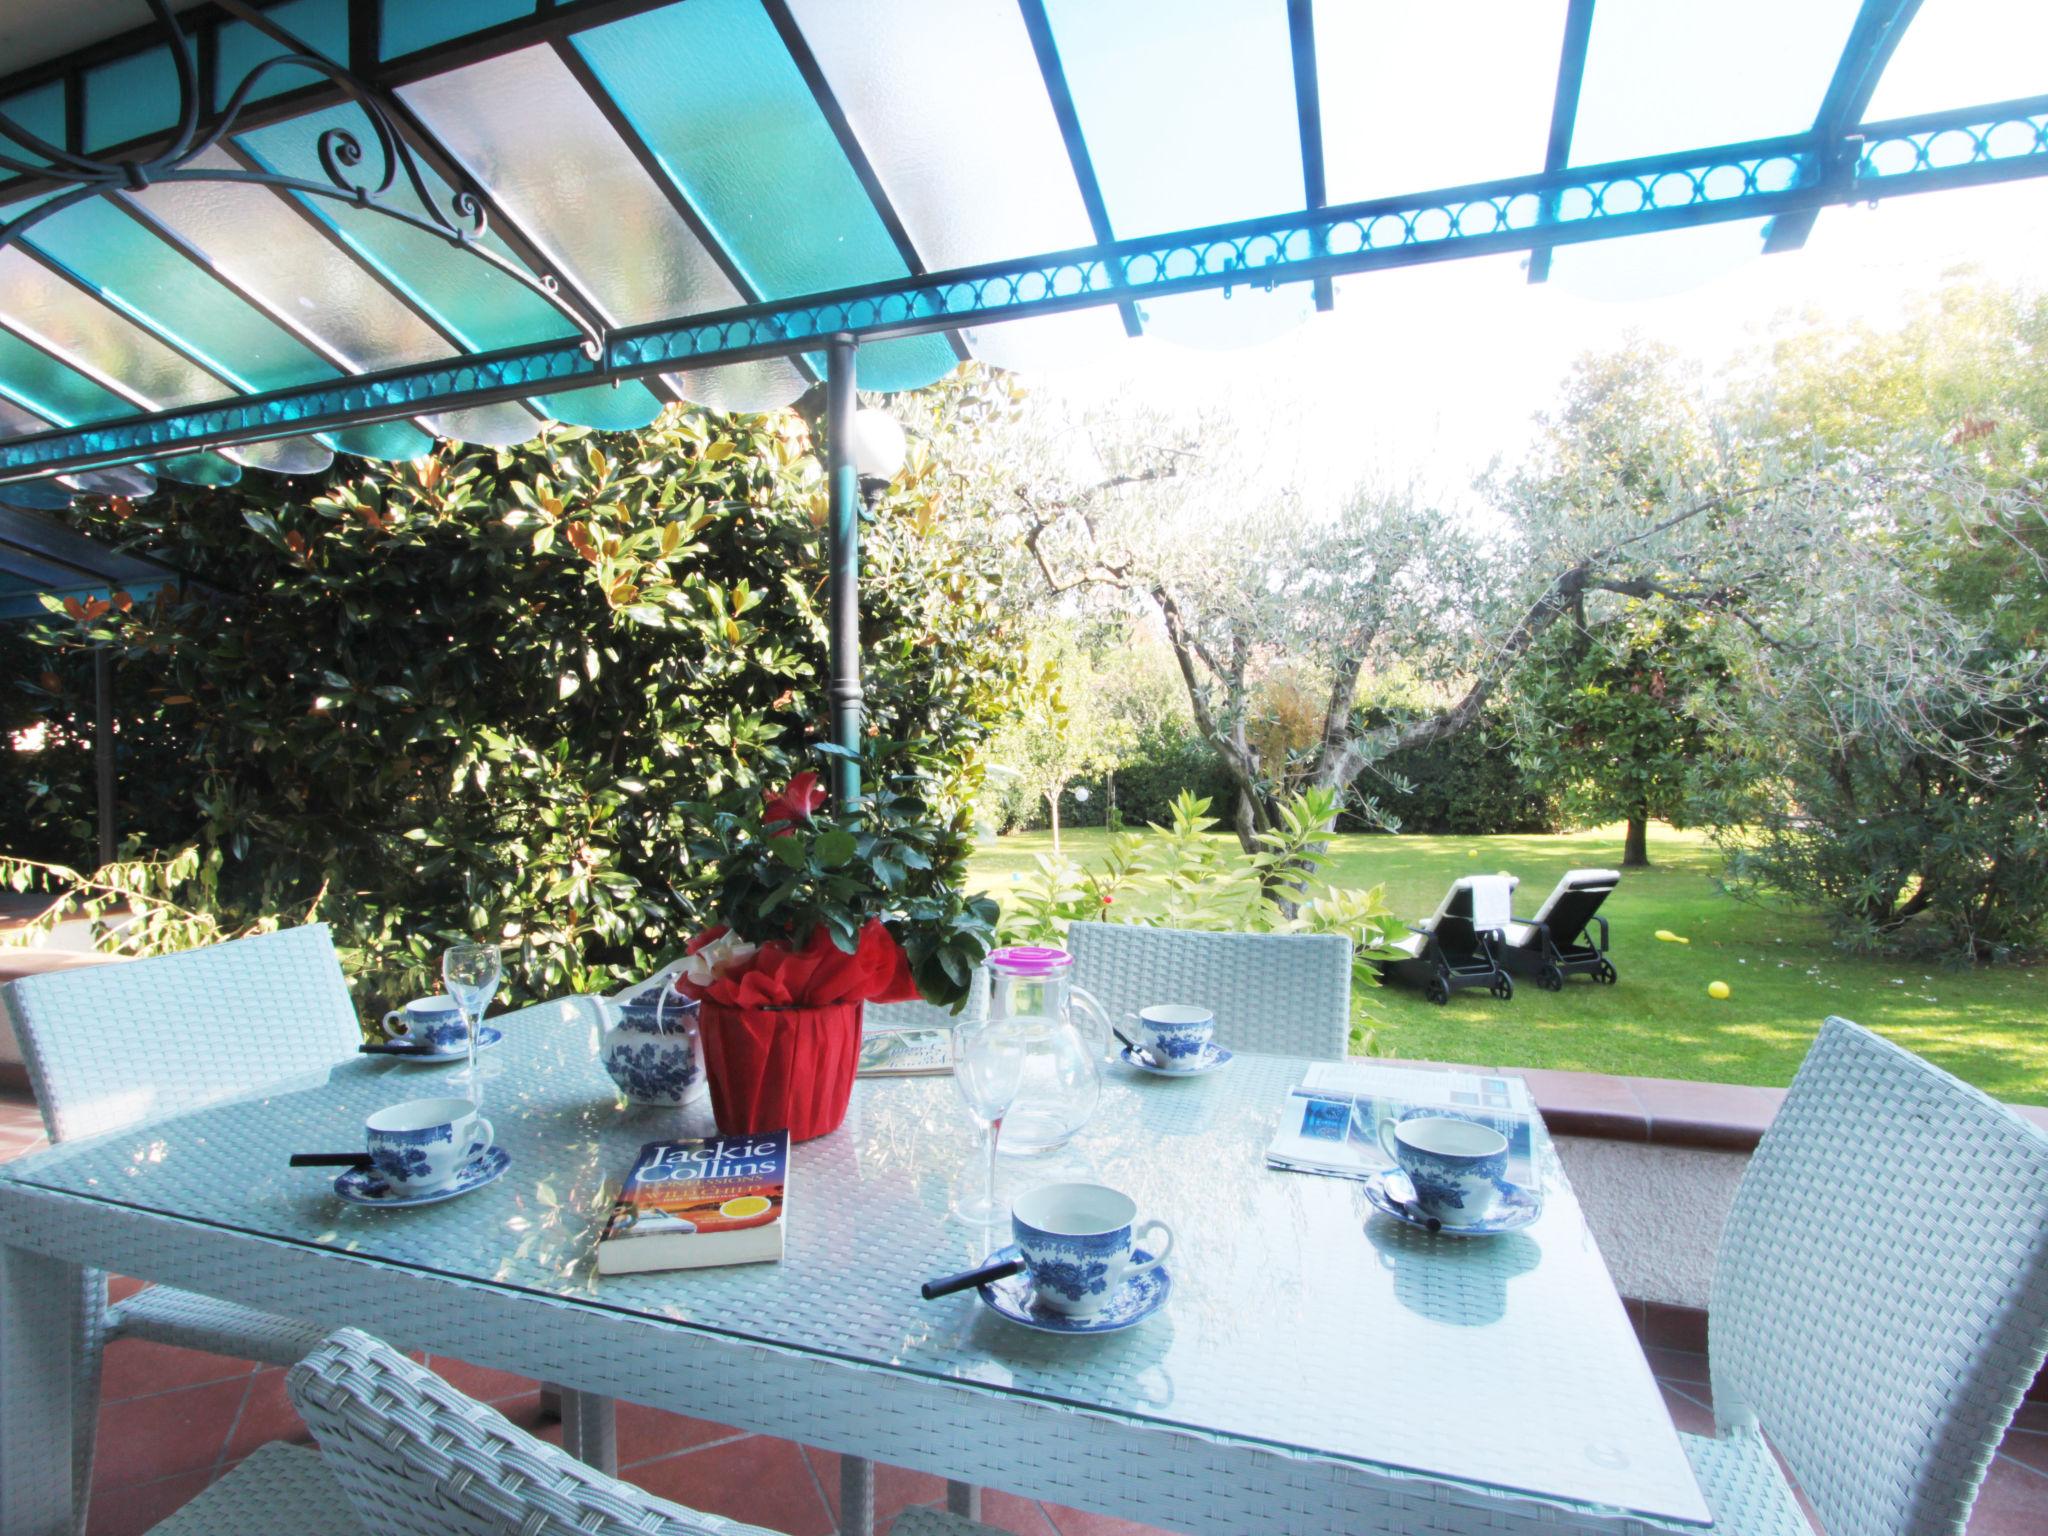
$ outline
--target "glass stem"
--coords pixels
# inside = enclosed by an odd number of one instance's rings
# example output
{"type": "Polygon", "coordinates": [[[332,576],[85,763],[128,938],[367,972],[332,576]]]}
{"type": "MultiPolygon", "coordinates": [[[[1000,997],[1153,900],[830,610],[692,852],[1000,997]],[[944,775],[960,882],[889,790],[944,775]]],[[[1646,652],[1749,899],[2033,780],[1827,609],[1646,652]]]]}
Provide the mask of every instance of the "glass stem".
{"type": "Polygon", "coordinates": [[[473,1105],[480,1105],[480,1085],[477,1078],[476,1057],[478,1035],[480,1024],[480,1010],[474,1017],[466,1007],[464,1013],[466,1028],[468,1056],[467,1070],[470,1098],[473,1105]]]}
{"type": "Polygon", "coordinates": [[[998,1140],[1003,1117],[998,1116],[990,1121],[987,1138],[987,1172],[986,1205],[989,1220],[992,1225],[997,1217],[996,1189],[998,1140]]]}

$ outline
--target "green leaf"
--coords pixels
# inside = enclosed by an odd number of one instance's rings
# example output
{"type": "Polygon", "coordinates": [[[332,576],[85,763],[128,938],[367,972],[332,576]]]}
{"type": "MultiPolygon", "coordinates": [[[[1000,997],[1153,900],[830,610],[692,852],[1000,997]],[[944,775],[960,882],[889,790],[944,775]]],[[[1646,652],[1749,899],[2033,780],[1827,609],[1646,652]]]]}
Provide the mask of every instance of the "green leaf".
{"type": "Polygon", "coordinates": [[[854,857],[857,849],[857,840],[852,832],[839,828],[832,828],[819,834],[815,840],[815,850],[819,863],[826,868],[835,868],[846,863],[854,857]]]}

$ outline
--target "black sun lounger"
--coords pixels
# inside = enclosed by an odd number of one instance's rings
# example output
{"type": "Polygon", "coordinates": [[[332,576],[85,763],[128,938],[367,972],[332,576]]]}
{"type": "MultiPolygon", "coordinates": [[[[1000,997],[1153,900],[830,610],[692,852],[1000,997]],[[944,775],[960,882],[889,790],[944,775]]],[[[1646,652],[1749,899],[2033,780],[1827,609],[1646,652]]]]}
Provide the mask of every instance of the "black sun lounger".
{"type": "Polygon", "coordinates": [[[1519,975],[1533,976],[1538,986],[1551,991],[1561,990],[1567,977],[1580,974],[1590,975],[1598,984],[1612,985],[1619,977],[1608,957],[1609,925],[1598,909],[1619,883],[1619,872],[1603,869],[1575,869],[1563,875],[1530,920],[1509,923],[1501,958],[1507,969],[1519,975]],[[1589,942],[1588,930],[1597,927],[1598,943],[1589,942]]]}

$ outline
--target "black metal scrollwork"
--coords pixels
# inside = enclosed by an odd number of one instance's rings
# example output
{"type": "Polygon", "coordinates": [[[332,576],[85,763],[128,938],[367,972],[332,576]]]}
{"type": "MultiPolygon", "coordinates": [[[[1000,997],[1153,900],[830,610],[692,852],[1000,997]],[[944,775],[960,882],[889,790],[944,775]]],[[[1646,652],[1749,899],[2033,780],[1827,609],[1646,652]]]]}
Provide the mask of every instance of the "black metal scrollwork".
{"type": "Polygon", "coordinates": [[[582,332],[585,352],[595,361],[604,356],[605,323],[569,301],[552,274],[536,274],[483,243],[489,219],[484,202],[467,189],[453,189],[444,201],[434,194],[413,150],[377,93],[345,68],[305,48],[296,38],[241,0],[220,0],[221,7],[292,50],[257,63],[243,78],[220,113],[209,122],[204,119],[191,41],[176,21],[167,0],[145,0],[163,32],[176,69],[180,101],[179,120],[168,141],[151,154],[125,159],[98,159],[49,142],[0,110],[0,169],[57,184],[59,190],[0,226],[0,250],[68,207],[100,197],[181,181],[247,183],[346,203],[400,221],[468,250],[543,299],[582,332]],[[265,171],[195,163],[233,132],[260,82],[276,70],[307,70],[330,81],[360,110],[374,142],[374,158],[356,131],[338,126],[322,131],[314,147],[326,182],[265,171]],[[388,199],[403,177],[419,211],[388,199]]]}

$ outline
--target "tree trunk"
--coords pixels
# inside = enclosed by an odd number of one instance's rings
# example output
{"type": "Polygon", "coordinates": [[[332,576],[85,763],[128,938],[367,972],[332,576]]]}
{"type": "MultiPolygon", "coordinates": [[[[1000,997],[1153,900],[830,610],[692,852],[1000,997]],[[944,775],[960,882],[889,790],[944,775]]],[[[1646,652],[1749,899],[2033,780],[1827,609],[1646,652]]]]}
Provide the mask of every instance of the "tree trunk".
{"type": "Polygon", "coordinates": [[[1058,856],[1061,852],[1061,829],[1059,803],[1062,786],[1051,789],[1046,795],[1049,809],[1049,821],[1053,855],[1058,856]]]}
{"type": "Polygon", "coordinates": [[[1647,851],[1647,813],[1630,816],[1627,820],[1624,850],[1622,864],[1623,868],[1642,868],[1650,866],[1647,851]]]}

